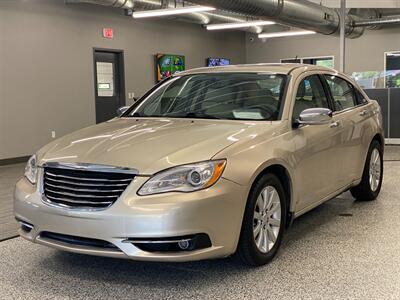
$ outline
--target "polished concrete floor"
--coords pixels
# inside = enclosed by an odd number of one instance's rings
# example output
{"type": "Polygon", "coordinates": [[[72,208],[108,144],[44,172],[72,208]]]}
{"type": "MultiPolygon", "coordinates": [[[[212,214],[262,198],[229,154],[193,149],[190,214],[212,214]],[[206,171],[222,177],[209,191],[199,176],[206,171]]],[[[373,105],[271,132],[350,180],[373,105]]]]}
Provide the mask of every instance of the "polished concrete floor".
{"type": "Polygon", "coordinates": [[[220,260],[178,264],[145,263],[65,253],[30,243],[19,238],[10,239],[0,243],[0,299],[106,299],[110,298],[137,299],[338,299],[400,299],[400,161],[396,161],[400,148],[396,148],[391,152],[394,158],[385,162],[385,179],[381,195],[377,201],[368,203],[355,202],[348,192],[326,203],[296,220],[286,235],[279,256],[270,264],[260,268],[246,268],[232,258],[220,260]]]}
{"type": "Polygon", "coordinates": [[[4,166],[0,166],[0,241],[12,237],[16,235],[17,224],[14,219],[13,214],[12,195],[14,188],[15,183],[23,174],[24,164],[15,164],[17,165],[4,166]]]}

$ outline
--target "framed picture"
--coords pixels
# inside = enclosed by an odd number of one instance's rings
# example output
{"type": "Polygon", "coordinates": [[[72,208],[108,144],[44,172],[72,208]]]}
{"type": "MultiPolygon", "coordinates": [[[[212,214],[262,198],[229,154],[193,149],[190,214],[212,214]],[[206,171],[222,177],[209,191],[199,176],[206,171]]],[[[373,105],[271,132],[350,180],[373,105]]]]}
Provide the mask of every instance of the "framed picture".
{"type": "Polygon", "coordinates": [[[158,82],[173,75],[177,72],[180,72],[185,70],[185,56],[181,55],[162,54],[158,54],[155,56],[156,60],[156,76],[157,82],[158,82]]]}

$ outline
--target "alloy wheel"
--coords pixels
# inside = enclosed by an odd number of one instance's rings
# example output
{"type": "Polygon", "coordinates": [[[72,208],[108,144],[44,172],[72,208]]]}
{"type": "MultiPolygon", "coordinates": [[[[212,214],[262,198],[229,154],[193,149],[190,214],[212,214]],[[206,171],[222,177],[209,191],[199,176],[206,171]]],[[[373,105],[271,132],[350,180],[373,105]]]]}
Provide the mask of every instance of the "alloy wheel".
{"type": "Polygon", "coordinates": [[[262,190],[257,199],[254,211],[253,225],[254,241],[259,251],[263,253],[268,253],[272,249],[276,242],[280,231],[281,221],[281,207],[279,194],[273,186],[267,186],[262,190]]]}
{"type": "Polygon", "coordinates": [[[375,148],[372,152],[371,154],[369,170],[369,180],[371,189],[374,193],[378,188],[380,183],[381,177],[381,158],[379,150],[375,148]]]}

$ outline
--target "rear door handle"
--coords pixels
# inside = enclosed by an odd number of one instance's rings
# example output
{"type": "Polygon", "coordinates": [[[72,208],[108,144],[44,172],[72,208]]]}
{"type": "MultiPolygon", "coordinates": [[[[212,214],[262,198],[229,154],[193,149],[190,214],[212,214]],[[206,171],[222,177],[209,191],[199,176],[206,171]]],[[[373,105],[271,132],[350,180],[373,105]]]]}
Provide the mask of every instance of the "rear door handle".
{"type": "Polygon", "coordinates": [[[330,128],[338,128],[340,126],[340,122],[338,121],[334,122],[333,121],[330,125],[330,128]]]}
{"type": "Polygon", "coordinates": [[[359,115],[362,116],[366,116],[367,114],[367,110],[362,110],[364,111],[361,111],[359,115]]]}

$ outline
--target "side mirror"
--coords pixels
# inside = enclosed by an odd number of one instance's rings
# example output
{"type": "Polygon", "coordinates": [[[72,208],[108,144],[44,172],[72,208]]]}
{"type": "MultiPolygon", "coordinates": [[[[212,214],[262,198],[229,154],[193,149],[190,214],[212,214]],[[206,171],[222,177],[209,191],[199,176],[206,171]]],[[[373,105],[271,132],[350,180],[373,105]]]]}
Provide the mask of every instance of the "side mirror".
{"type": "Polygon", "coordinates": [[[123,115],[130,107],[131,106],[124,106],[117,109],[117,116],[119,117],[123,115]]]}
{"type": "Polygon", "coordinates": [[[297,124],[304,125],[321,125],[328,124],[332,121],[332,117],[333,113],[330,109],[322,108],[310,108],[312,109],[307,109],[301,112],[299,118],[296,122],[297,124]]]}

